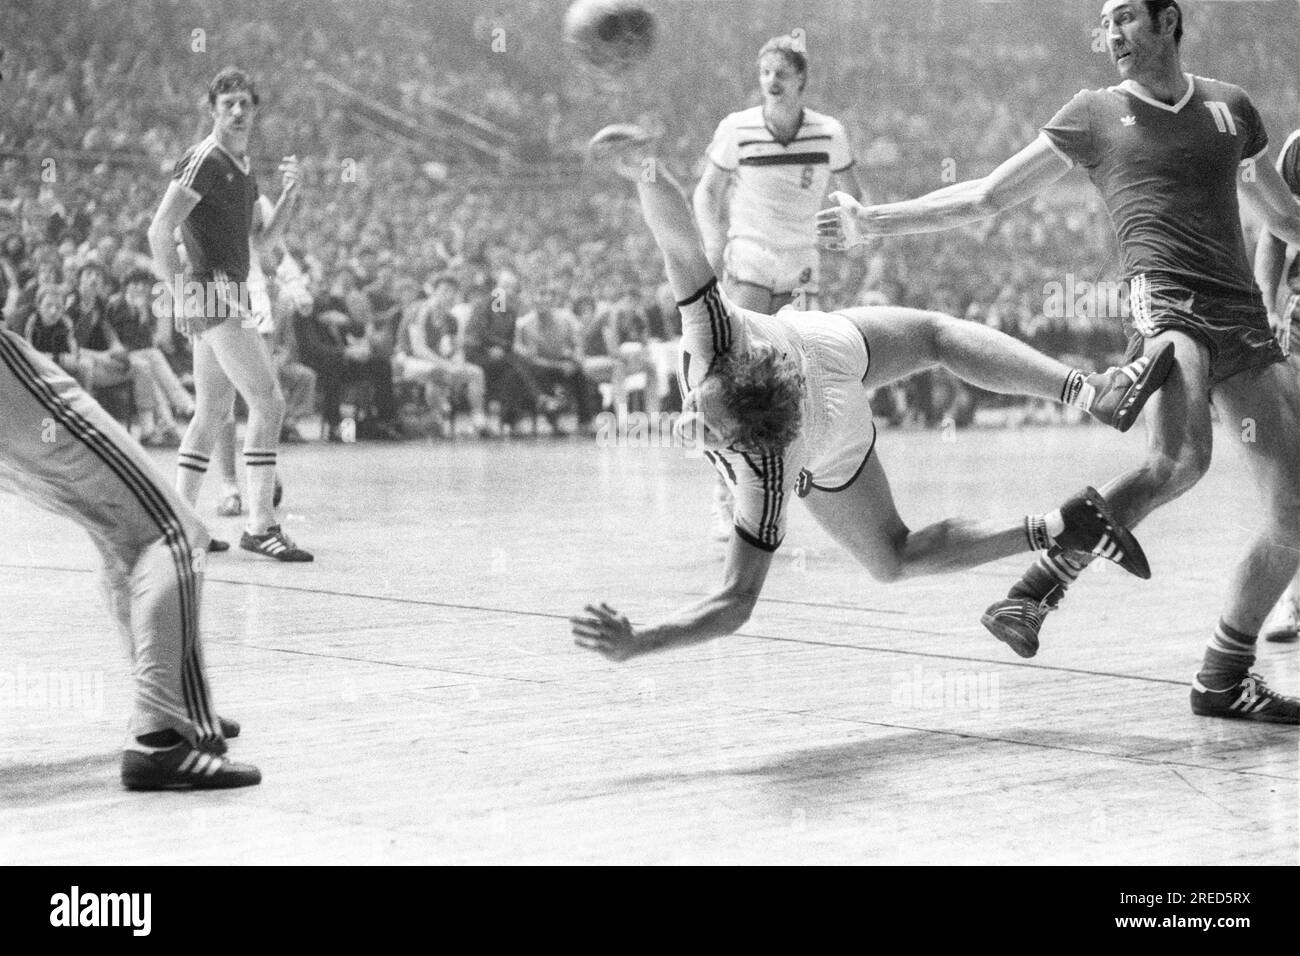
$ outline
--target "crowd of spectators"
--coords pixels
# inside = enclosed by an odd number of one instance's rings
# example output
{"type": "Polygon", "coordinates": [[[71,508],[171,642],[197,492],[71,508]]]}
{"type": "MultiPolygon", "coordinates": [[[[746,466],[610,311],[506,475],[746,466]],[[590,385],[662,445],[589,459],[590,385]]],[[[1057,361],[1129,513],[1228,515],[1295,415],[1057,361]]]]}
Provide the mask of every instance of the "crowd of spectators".
{"type": "MultiPolygon", "coordinates": [[[[634,84],[618,85],[581,69],[558,41],[562,6],[541,0],[350,3],[155,0],[77,5],[35,0],[14,10],[3,84],[0,290],[9,327],[41,339],[70,372],[131,411],[148,440],[170,444],[187,407],[185,342],[160,323],[145,327],[140,297],[148,261],[144,232],[176,158],[211,125],[202,101],[210,75],[230,62],[254,72],[263,98],[254,163],[268,189],[278,156],[295,152],[303,161],[307,193],[284,247],[268,264],[283,375],[298,397],[292,434],[318,397],[324,437],[344,437],[345,408],[352,405],[363,435],[396,435],[408,403],[430,409],[430,427],[446,428],[449,408],[476,434],[574,418],[584,428],[598,408],[636,393],[649,409],[670,400],[674,309],[663,300],[661,263],[628,190],[580,166],[581,144],[603,122],[634,118],[662,130],[669,160],[690,181],[720,116],[756,102],[753,54],[768,35],[802,29],[812,62],[809,103],[845,120],[871,197],[902,198],[981,173],[1023,144],[1078,87],[1113,83],[1113,70],[1095,46],[1095,19],[1067,0],[934,3],[774,2],[660,5],[660,52],[634,84]],[[349,108],[322,73],[428,127],[435,151],[416,148],[349,108]],[[458,118],[511,144],[515,161],[491,169],[456,136],[437,137],[458,118]]],[[[994,220],[945,234],[892,239],[855,256],[823,254],[823,304],[886,302],[940,310],[993,325],[1058,356],[1099,367],[1123,347],[1119,318],[1105,311],[1049,308],[1050,287],[1118,278],[1111,227],[1087,184],[1069,178],[1054,192],[994,220]]],[[[1189,4],[1184,50],[1191,70],[1239,82],[1253,94],[1277,142],[1300,114],[1300,80],[1295,73],[1300,17],[1295,4],[1189,4]]],[[[930,376],[881,400],[883,415],[899,420],[965,420],[990,400],[930,376]]]]}

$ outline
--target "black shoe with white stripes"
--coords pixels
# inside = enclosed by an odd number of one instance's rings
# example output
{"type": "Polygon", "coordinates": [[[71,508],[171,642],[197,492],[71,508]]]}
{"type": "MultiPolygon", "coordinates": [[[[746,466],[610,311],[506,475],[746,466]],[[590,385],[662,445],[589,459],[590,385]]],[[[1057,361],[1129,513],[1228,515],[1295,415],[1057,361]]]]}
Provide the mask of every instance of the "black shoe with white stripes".
{"type": "Polygon", "coordinates": [[[1006,598],[991,605],[981,617],[981,622],[991,634],[1007,645],[1021,658],[1031,658],[1037,654],[1040,645],[1039,635],[1045,616],[1058,607],[1064,589],[1056,587],[1041,601],[1028,598],[1006,598]]]}
{"type": "Polygon", "coordinates": [[[261,781],[261,773],[256,767],[235,763],[219,755],[202,750],[186,741],[167,748],[150,748],[137,744],[124,752],[121,767],[121,781],[128,790],[151,791],[155,790],[226,789],[258,785],[261,781]]]}
{"type": "Polygon", "coordinates": [[[1192,712],[1197,715],[1295,725],[1300,723],[1300,700],[1278,694],[1267,686],[1262,677],[1252,672],[1238,682],[1222,690],[1209,690],[1198,678],[1194,679],[1190,697],[1192,712]]]}
{"type": "Polygon", "coordinates": [[[1112,367],[1106,371],[1088,376],[1087,383],[1095,389],[1095,396],[1089,408],[1090,415],[1124,433],[1131,428],[1148,399],[1164,384],[1173,366],[1175,351],[1173,343],[1165,342],[1149,355],[1145,355],[1122,367],[1112,367]]]}
{"type": "Polygon", "coordinates": [[[240,548],[286,562],[310,562],[314,560],[313,555],[299,548],[284,534],[279,525],[271,525],[265,533],[255,535],[244,531],[240,543],[240,548]]]}
{"type": "Polygon", "coordinates": [[[1052,542],[1064,549],[1094,554],[1103,557],[1142,579],[1150,579],[1151,572],[1143,550],[1131,532],[1114,518],[1106,501],[1093,487],[1087,487],[1062,505],[1060,511],[1064,521],[1064,529],[1052,542]]]}

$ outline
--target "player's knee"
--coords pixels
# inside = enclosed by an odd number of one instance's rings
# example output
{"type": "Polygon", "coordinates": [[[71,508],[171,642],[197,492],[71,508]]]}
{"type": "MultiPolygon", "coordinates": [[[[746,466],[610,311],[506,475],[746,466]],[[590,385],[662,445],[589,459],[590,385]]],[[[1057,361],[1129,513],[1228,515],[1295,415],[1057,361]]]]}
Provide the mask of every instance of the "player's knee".
{"type": "Polygon", "coordinates": [[[1150,463],[1150,470],[1161,489],[1167,493],[1176,495],[1184,493],[1198,483],[1209,469],[1211,458],[1210,450],[1197,445],[1189,445],[1175,455],[1156,455],[1150,463]]]}

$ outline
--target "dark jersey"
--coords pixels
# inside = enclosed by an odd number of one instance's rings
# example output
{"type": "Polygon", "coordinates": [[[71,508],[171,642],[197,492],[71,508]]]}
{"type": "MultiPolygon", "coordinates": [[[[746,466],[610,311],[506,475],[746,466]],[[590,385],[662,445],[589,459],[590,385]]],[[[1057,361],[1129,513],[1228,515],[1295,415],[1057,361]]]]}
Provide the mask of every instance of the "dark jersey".
{"type": "Polygon", "coordinates": [[[240,282],[247,280],[250,265],[249,240],[258,192],[257,181],[250,168],[241,164],[210,136],[188,151],[176,164],[173,177],[183,189],[198,198],[198,202],[182,224],[182,236],[194,279],[204,281],[215,277],[240,282]]]}
{"type": "Polygon", "coordinates": [[[1141,274],[1170,279],[1192,290],[1221,295],[1255,296],[1256,289],[1242,234],[1237,197],[1238,176],[1242,162],[1259,158],[1269,144],[1261,118],[1244,91],[1235,85],[1188,74],[1189,89],[1181,101],[1172,105],[1156,102],[1127,82],[1104,90],[1079,91],[1041,131],[1066,161],[1083,166],[1103,198],[1120,241],[1125,279],[1141,274]]]}
{"type": "Polygon", "coordinates": [[[35,349],[56,359],[60,356],[74,352],[76,348],[73,328],[70,320],[62,318],[52,325],[45,324],[38,315],[33,315],[29,321],[26,331],[26,338],[35,349]]]}

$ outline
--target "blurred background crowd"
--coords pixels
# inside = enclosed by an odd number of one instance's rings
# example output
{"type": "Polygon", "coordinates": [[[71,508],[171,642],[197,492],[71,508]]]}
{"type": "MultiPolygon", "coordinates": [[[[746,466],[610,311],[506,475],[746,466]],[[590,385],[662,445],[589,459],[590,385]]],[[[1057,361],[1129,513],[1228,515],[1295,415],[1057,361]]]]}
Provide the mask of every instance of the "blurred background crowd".
{"type": "MultiPolygon", "coordinates": [[[[185,341],[148,317],[147,291],[128,296],[149,268],[145,231],[177,158],[209,130],[206,85],[221,66],[239,65],[255,75],[263,103],[252,147],[264,193],[277,195],[276,163],[290,153],[302,159],[307,187],[286,243],[264,263],[277,359],[297,393],[287,441],[320,416],[320,436],[348,440],[345,420],[360,420],[360,436],[389,437],[412,429],[403,409],[417,409],[420,429],[498,432],[584,428],[605,402],[672,408],[672,344],[679,320],[662,284],[662,266],[628,189],[582,166],[582,144],[607,121],[636,120],[662,132],[667,157],[692,182],[716,124],[726,113],[757,103],[755,53],[768,36],[802,30],[811,59],[807,103],[845,122],[871,199],[901,199],[981,174],[1025,144],[1075,91],[1116,81],[1097,29],[1100,4],[1070,0],[835,0],[658,4],[660,49],[634,84],[618,85],[581,69],[559,40],[563,4],[538,0],[394,0],[373,4],[297,0],[134,0],[130,3],[30,1],[7,7],[0,132],[0,294],[8,327],[39,336],[71,371],[138,423],[146,439],[171,444],[175,417],[187,413],[185,341]]],[[[1090,186],[1076,174],[1035,202],[966,230],[882,242],[858,256],[823,253],[822,308],[881,302],[936,309],[992,325],[1079,365],[1108,365],[1124,345],[1120,319],[1108,309],[1051,307],[1049,287],[1119,279],[1112,229],[1090,186]]],[[[1182,50],[1191,71],[1241,84],[1260,107],[1275,148],[1300,119],[1300,4],[1189,3],[1182,50]]],[[[880,414],[891,422],[970,422],[982,411],[1024,417],[1025,409],[926,375],[878,398],[880,414]]]]}

